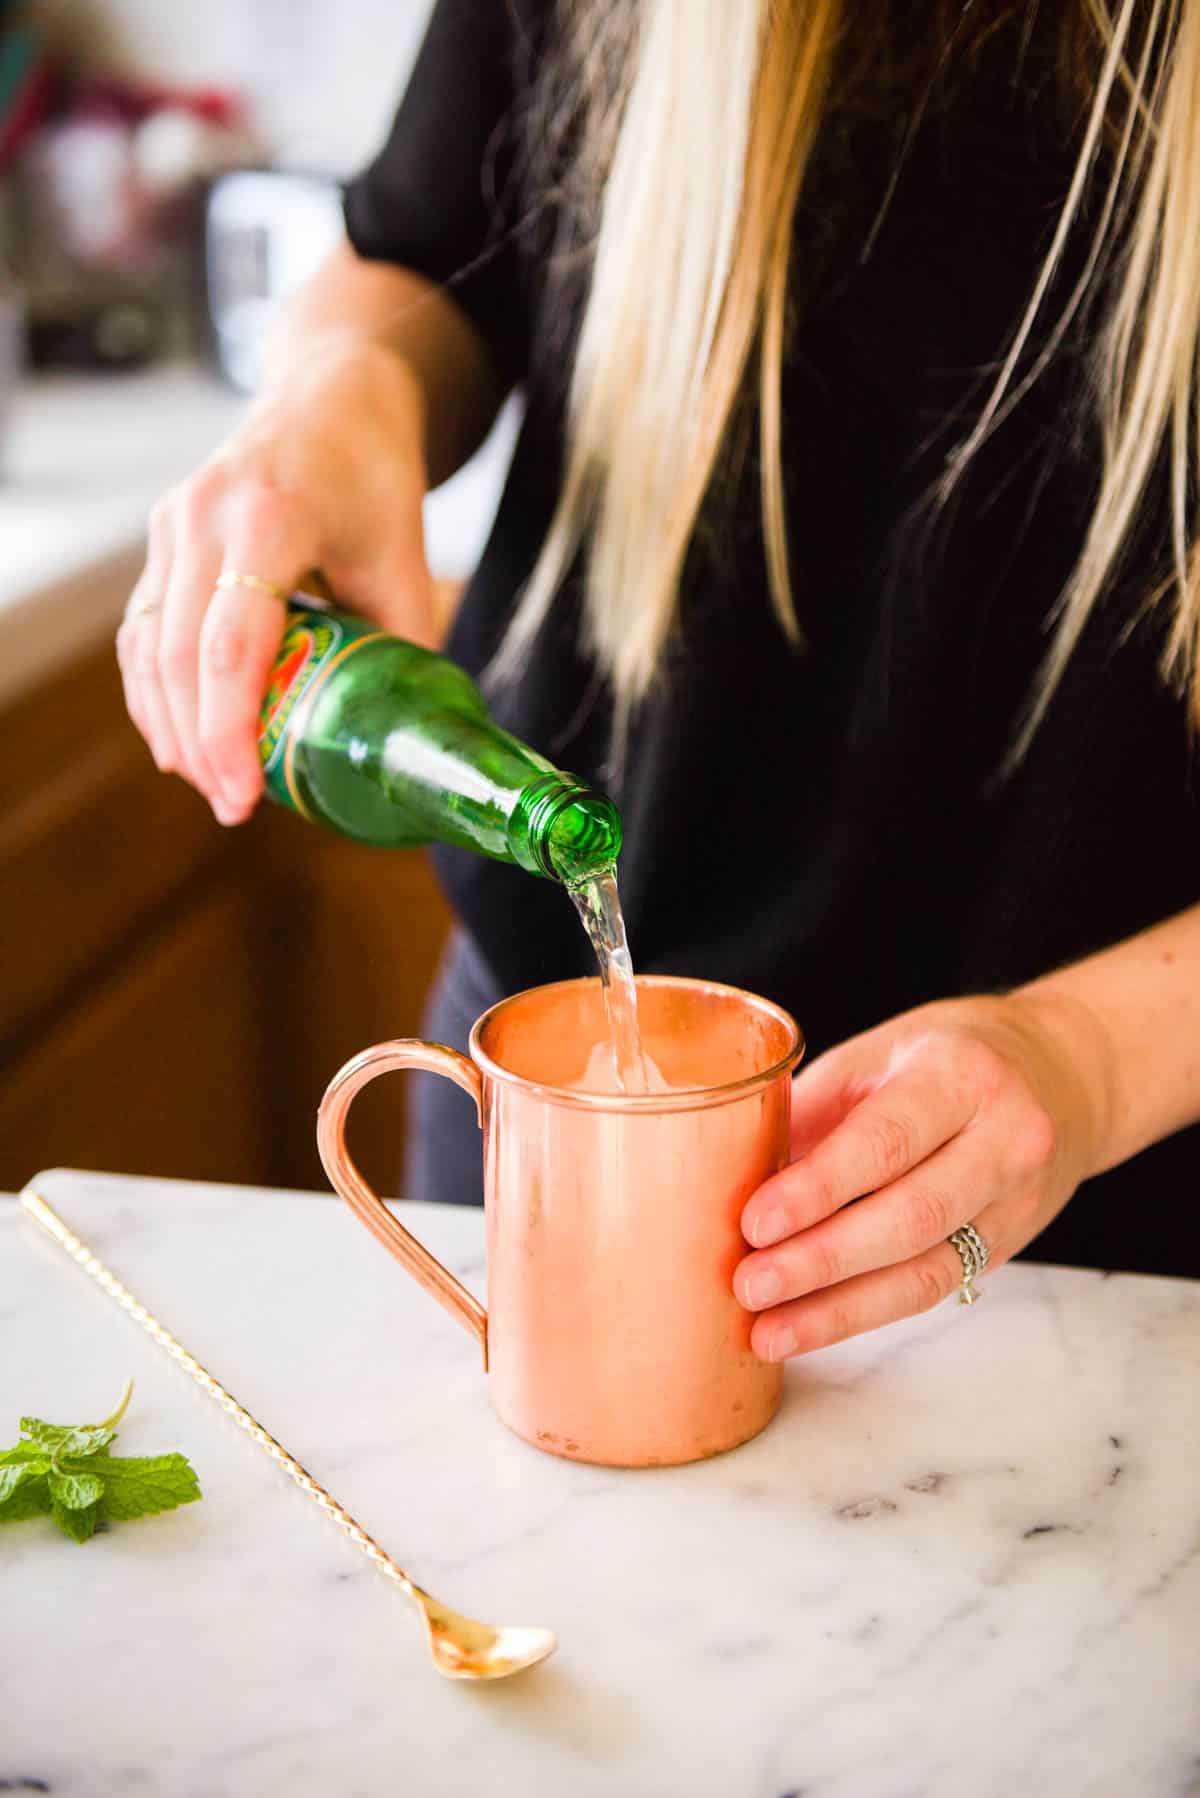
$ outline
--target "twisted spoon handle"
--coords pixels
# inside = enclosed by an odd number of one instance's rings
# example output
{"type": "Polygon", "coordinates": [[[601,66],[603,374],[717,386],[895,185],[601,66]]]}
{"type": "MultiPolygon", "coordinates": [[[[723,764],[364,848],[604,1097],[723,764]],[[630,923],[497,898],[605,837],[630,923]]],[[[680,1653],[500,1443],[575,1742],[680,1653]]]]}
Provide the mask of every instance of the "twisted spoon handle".
{"type": "Polygon", "coordinates": [[[211,1375],[113,1274],[39,1194],[27,1187],[18,1197],[23,1210],[136,1321],[241,1426],[385,1575],[419,1605],[418,1590],[409,1576],[357,1522],[255,1418],[211,1375]]]}

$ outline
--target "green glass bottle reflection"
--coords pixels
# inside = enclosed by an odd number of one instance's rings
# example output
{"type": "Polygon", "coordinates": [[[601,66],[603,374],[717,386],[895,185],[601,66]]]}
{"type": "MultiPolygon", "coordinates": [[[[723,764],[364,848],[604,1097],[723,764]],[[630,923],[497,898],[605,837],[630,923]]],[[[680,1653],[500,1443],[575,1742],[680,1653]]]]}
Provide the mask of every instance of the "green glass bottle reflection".
{"type": "Polygon", "coordinates": [[[260,718],[259,747],[269,793],[284,805],[357,841],[393,849],[437,842],[459,845],[571,886],[615,865],[621,842],[621,820],[612,800],[559,770],[493,722],[478,687],[456,663],[335,611],[311,609],[294,601],[260,718]]]}

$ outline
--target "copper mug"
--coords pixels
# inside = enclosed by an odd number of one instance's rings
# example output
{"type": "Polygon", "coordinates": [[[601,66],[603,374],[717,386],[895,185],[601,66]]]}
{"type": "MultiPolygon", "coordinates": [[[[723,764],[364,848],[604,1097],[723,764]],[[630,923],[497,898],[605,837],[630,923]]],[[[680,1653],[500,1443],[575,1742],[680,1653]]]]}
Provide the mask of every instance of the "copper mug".
{"type": "Polygon", "coordinates": [[[761,1432],[779,1406],[782,1368],[761,1361],[750,1348],[751,1317],[732,1295],[732,1275],[746,1248],[738,1220],[750,1194],[789,1158],[790,1076],[803,1051],[801,1034],[789,1014],[765,999],[720,984],[674,977],[642,976],[637,981],[643,1046],[670,1090],[640,1095],[580,1089],[596,1044],[608,1039],[600,981],[574,980],[525,991],[492,1007],[472,1027],[469,1058],[445,1046],[407,1039],[361,1051],[334,1076],[320,1106],[317,1143],[329,1181],[371,1231],[480,1343],[494,1410],[516,1434],[543,1450],[581,1461],[629,1467],[683,1463],[733,1448],[761,1432]],[[482,1132],[489,1291],[487,1310],[398,1221],[359,1173],[345,1146],[346,1117],[356,1093],[378,1075],[407,1067],[446,1075],[474,1098],[482,1132]]]}

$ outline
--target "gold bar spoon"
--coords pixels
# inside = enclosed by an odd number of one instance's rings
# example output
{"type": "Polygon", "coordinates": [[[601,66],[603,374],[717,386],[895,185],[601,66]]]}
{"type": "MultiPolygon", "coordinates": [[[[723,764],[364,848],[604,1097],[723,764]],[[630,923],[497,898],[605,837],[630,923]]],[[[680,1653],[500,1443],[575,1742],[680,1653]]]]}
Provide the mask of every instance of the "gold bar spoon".
{"type": "Polygon", "coordinates": [[[492,1626],[458,1614],[423,1590],[194,1357],[171,1335],[79,1238],[39,1194],[27,1187],[18,1197],[23,1210],[193,1377],[357,1546],[417,1607],[425,1624],[430,1652],[436,1669],[449,1679],[492,1680],[508,1677],[545,1660],[557,1646],[554,1632],[538,1627],[492,1626]]]}

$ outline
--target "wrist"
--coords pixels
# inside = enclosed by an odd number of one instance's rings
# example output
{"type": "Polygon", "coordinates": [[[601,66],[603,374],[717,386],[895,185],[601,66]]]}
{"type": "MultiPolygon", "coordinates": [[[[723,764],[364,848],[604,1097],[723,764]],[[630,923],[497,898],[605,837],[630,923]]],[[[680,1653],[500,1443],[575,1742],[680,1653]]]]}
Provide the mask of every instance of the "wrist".
{"type": "Polygon", "coordinates": [[[408,440],[423,460],[427,423],[427,398],[421,378],[406,358],[384,339],[360,327],[308,329],[299,335],[284,330],[276,340],[268,339],[250,412],[251,417],[315,400],[319,394],[336,395],[351,405],[368,395],[372,409],[385,407],[394,424],[398,443],[408,440]]]}
{"type": "Polygon", "coordinates": [[[1074,1099],[1083,1138],[1081,1179],[1089,1178],[1113,1166],[1120,1157],[1114,1150],[1120,1100],[1119,1059],[1113,1035],[1096,1009],[1050,976],[1014,990],[1009,996],[1020,1008],[1026,1020],[1042,1041],[1062,1075],[1074,1088],[1074,1099]]]}

